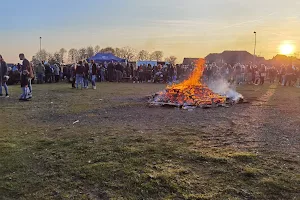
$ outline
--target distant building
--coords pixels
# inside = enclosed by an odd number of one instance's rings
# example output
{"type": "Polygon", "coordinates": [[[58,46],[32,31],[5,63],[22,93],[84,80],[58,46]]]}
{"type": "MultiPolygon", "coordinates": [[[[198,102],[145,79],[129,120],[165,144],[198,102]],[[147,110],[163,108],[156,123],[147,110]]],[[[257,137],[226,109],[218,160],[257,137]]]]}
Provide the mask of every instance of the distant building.
{"type": "MultiPolygon", "coordinates": [[[[257,56],[255,56],[255,60],[253,54],[250,53],[246,51],[224,51],[221,53],[211,53],[206,56],[205,59],[207,63],[211,63],[215,62],[219,64],[222,63],[227,63],[233,65],[237,63],[245,64],[249,64],[250,62],[254,63],[254,59],[256,65],[264,64],[266,65],[281,66],[282,64],[287,65],[291,65],[300,66],[300,59],[297,59],[295,56],[277,55],[272,58],[273,59],[267,60],[263,57],[257,56]]],[[[183,63],[183,65],[194,65],[199,58],[184,58],[183,63]]]]}
{"type": "MultiPolygon", "coordinates": [[[[221,53],[212,53],[205,57],[206,61],[210,63],[215,62],[223,62],[228,63],[232,65],[236,63],[241,63],[245,64],[254,61],[254,56],[250,53],[246,51],[225,51],[221,53]]],[[[255,60],[258,63],[264,63],[265,61],[266,60],[262,57],[258,57],[256,56],[255,60]]]]}

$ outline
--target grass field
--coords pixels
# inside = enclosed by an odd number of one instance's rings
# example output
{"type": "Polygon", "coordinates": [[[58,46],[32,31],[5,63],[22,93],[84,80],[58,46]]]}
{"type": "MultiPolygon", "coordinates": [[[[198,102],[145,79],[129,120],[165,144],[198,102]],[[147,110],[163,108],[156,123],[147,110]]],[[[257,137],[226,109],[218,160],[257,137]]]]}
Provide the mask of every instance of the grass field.
{"type": "Polygon", "coordinates": [[[243,199],[247,200],[254,199],[300,199],[300,89],[273,85],[257,86],[242,86],[238,89],[250,103],[226,108],[198,109],[191,111],[159,107],[149,108],[146,96],[165,88],[162,84],[127,84],[105,83],[97,85],[97,90],[74,90],[67,84],[34,85],[34,98],[29,102],[19,102],[20,86],[11,86],[10,99],[0,98],[0,199],[164,199],[243,199]]]}

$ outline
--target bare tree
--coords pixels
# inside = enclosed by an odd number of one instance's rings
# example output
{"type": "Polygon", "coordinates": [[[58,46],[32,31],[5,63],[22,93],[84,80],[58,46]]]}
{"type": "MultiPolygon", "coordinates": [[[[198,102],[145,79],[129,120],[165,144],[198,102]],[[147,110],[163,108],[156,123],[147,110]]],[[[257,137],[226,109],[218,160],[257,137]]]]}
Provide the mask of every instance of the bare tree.
{"type": "Polygon", "coordinates": [[[96,45],[94,49],[95,54],[96,53],[99,53],[101,49],[99,45],[96,45]]]}
{"type": "Polygon", "coordinates": [[[122,56],[123,58],[124,52],[121,50],[123,49],[117,48],[116,47],[114,55],[121,58],[122,56]]]}
{"type": "Polygon", "coordinates": [[[151,57],[150,55],[151,60],[160,61],[162,61],[163,57],[163,52],[161,51],[154,51],[151,55],[151,57]]]}
{"type": "Polygon", "coordinates": [[[55,52],[54,54],[49,54],[49,58],[48,61],[52,66],[52,64],[56,64],[59,63],[60,65],[61,61],[61,56],[59,52],[55,52]]]}
{"type": "Polygon", "coordinates": [[[80,48],[78,51],[79,59],[82,60],[87,58],[87,49],[85,48],[80,48]]]}
{"type": "Polygon", "coordinates": [[[77,62],[79,59],[79,57],[78,50],[73,48],[71,49],[70,49],[68,53],[69,61],[73,63],[77,62]]]}
{"type": "Polygon", "coordinates": [[[144,50],[141,50],[138,54],[137,56],[138,60],[145,61],[145,60],[149,60],[150,56],[148,51],[144,50]]]}
{"type": "Polygon", "coordinates": [[[53,55],[53,59],[55,62],[56,63],[57,63],[61,64],[62,62],[62,58],[59,52],[55,52],[53,55]]]}
{"type": "Polygon", "coordinates": [[[176,63],[177,57],[173,56],[171,56],[167,58],[166,57],[165,61],[170,63],[171,64],[175,65],[176,63]]]}
{"type": "Polygon", "coordinates": [[[64,63],[64,59],[65,55],[67,52],[67,50],[63,48],[62,47],[59,51],[60,59],[61,63],[64,63]]]}
{"type": "Polygon", "coordinates": [[[35,65],[38,65],[40,62],[41,61],[37,59],[35,55],[34,57],[33,55],[32,60],[31,62],[35,65]]]}
{"type": "Polygon", "coordinates": [[[86,51],[88,58],[94,56],[94,48],[92,46],[88,46],[90,47],[87,47],[86,51]]]}
{"type": "Polygon", "coordinates": [[[127,59],[129,61],[133,61],[136,56],[135,55],[135,50],[133,48],[126,46],[128,47],[123,47],[121,50],[121,55],[120,57],[124,59],[127,59]]]}
{"type": "Polygon", "coordinates": [[[100,50],[101,53],[110,53],[115,54],[115,49],[111,47],[107,47],[105,48],[100,50]]]}
{"type": "Polygon", "coordinates": [[[44,61],[48,61],[49,57],[49,53],[44,49],[40,50],[42,51],[37,52],[35,57],[37,60],[44,61]]]}

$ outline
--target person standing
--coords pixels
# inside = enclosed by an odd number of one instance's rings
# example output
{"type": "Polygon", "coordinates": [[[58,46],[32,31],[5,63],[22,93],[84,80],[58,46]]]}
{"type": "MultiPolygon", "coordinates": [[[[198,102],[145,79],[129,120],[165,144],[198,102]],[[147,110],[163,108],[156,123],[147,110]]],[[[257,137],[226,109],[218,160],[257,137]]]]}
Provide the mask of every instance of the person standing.
{"type": "Polygon", "coordinates": [[[109,63],[107,67],[108,75],[108,80],[109,82],[113,82],[114,70],[114,66],[113,61],[109,63]]]}
{"type": "Polygon", "coordinates": [[[37,84],[43,84],[44,80],[45,71],[45,67],[44,67],[43,63],[39,62],[39,63],[36,69],[37,77],[37,84]]]}
{"type": "Polygon", "coordinates": [[[45,68],[45,81],[46,83],[50,83],[51,77],[51,68],[49,64],[47,63],[44,64],[45,68]]]}
{"type": "Polygon", "coordinates": [[[147,68],[146,66],[146,82],[151,82],[152,80],[152,70],[153,68],[151,64],[148,64],[147,68]]]}
{"type": "Polygon", "coordinates": [[[300,88],[300,68],[298,68],[300,67],[296,68],[296,75],[297,79],[296,83],[296,87],[300,88]]]}
{"type": "Polygon", "coordinates": [[[134,76],[134,69],[133,64],[130,64],[130,75],[132,79],[134,76]]]}
{"type": "Polygon", "coordinates": [[[106,69],[105,64],[100,64],[99,68],[100,66],[99,70],[100,76],[100,82],[104,82],[106,78],[105,73],[106,75],[106,69]]]}
{"type": "Polygon", "coordinates": [[[84,87],[83,79],[84,75],[84,67],[82,61],[79,61],[79,63],[76,68],[76,88],[79,89],[79,84],[81,85],[81,89],[85,88],[84,87]]]}
{"type": "Polygon", "coordinates": [[[105,81],[108,81],[108,64],[105,60],[103,67],[104,71],[104,75],[105,81]]]}
{"type": "Polygon", "coordinates": [[[246,80],[247,84],[251,84],[252,82],[252,70],[250,65],[246,65],[245,72],[246,76],[246,80]]]}
{"type": "Polygon", "coordinates": [[[92,86],[95,91],[96,88],[96,84],[97,70],[97,66],[95,62],[93,61],[95,60],[91,60],[92,74],[91,81],[92,79],[92,86]]]}
{"type": "Polygon", "coordinates": [[[265,80],[266,74],[266,67],[263,63],[260,68],[260,84],[263,85],[265,80]]]}
{"type": "Polygon", "coordinates": [[[54,69],[55,81],[56,83],[59,82],[60,76],[60,68],[58,64],[54,64],[54,69]]]}
{"type": "Polygon", "coordinates": [[[241,79],[242,67],[240,63],[237,63],[235,66],[235,73],[234,71],[235,75],[235,80],[236,84],[239,84],[237,85],[241,84],[241,79]]]}
{"type": "Polygon", "coordinates": [[[173,82],[174,70],[174,68],[172,64],[169,64],[167,69],[168,73],[168,82],[171,83],[173,82]]]}
{"type": "Polygon", "coordinates": [[[286,74],[286,67],[283,65],[282,65],[280,70],[279,77],[279,82],[282,86],[283,85],[285,84],[286,74]]]}
{"type": "Polygon", "coordinates": [[[51,77],[50,80],[51,78],[51,83],[55,82],[55,65],[50,65],[51,73],[51,77]]]}
{"type": "Polygon", "coordinates": [[[252,83],[255,84],[256,80],[256,75],[257,67],[258,66],[254,65],[251,67],[252,79],[252,83]]]}
{"type": "Polygon", "coordinates": [[[257,68],[255,68],[255,79],[254,84],[257,85],[258,85],[260,80],[261,80],[260,75],[259,69],[257,68]]]}
{"type": "Polygon", "coordinates": [[[293,78],[294,70],[292,66],[293,65],[289,65],[287,68],[286,73],[286,77],[284,82],[284,86],[288,85],[291,86],[292,86],[292,82],[293,78]]]}
{"type": "Polygon", "coordinates": [[[176,67],[177,76],[177,80],[179,80],[181,78],[182,70],[181,72],[182,68],[181,65],[177,64],[176,67]]]}
{"type": "Polygon", "coordinates": [[[32,63],[29,63],[29,71],[28,84],[29,94],[29,98],[32,98],[32,80],[35,76],[34,75],[34,71],[32,65],[32,63]]]}
{"type": "Polygon", "coordinates": [[[87,61],[84,61],[84,88],[87,89],[88,89],[89,79],[89,65],[87,61]]]}
{"type": "Polygon", "coordinates": [[[116,66],[116,80],[117,82],[121,82],[123,74],[123,67],[119,62],[116,66]]]}
{"type": "Polygon", "coordinates": [[[70,68],[70,79],[69,79],[72,85],[72,87],[73,89],[77,87],[75,86],[76,78],[76,64],[73,64],[70,68]]]}
{"type": "Polygon", "coordinates": [[[21,67],[21,83],[22,93],[20,99],[20,100],[27,101],[31,98],[30,93],[28,86],[29,86],[30,68],[30,62],[26,59],[24,54],[22,52],[20,55],[19,53],[19,57],[23,62],[23,63],[21,67]]]}
{"type": "Polygon", "coordinates": [[[276,83],[275,82],[276,74],[276,70],[274,66],[271,66],[273,67],[269,70],[270,82],[272,84],[276,83]]]}
{"type": "Polygon", "coordinates": [[[3,95],[2,91],[2,87],[4,87],[6,93],[6,97],[9,97],[8,91],[8,87],[6,81],[7,83],[7,65],[2,56],[1,54],[0,57],[0,97],[4,96],[3,95]]]}

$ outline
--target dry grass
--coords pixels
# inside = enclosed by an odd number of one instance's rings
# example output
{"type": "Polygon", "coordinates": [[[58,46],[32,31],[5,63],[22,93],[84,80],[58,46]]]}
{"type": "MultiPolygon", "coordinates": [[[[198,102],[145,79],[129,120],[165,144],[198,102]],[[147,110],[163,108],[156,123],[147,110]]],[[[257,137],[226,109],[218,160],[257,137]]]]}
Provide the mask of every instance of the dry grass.
{"type": "MultiPolygon", "coordinates": [[[[291,125],[282,124],[276,127],[266,119],[263,125],[257,122],[265,113],[259,110],[272,108],[275,113],[270,112],[267,117],[274,121],[273,117],[283,110],[281,103],[286,97],[300,99],[300,92],[295,89],[286,89],[283,99],[276,94],[284,91],[280,87],[277,92],[262,108],[252,104],[239,105],[228,109],[198,110],[192,112],[162,108],[148,108],[145,104],[145,96],[164,88],[164,85],[148,84],[99,84],[96,91],[90,90],[80,91],[69,89],[67,84],[34,85],[34,99],[30,102],[17,102],[18,87],[11,87],[11,99],[0,99],[0,178],[0,199],[7,199],[295,199],[299,199],[300,171],[299,158],[296,154],[299,142],[298,138],[294,137],[293,148],[281,145],[268,136],[268,132],[286,130],[282,135],[290,139],[289,131],[296,131],[298,116],[292,114],[290,107],[286,107],[285,116],[291,125]],[[73,125],[76,120],[80,121],[73,125]]],[[[256,101],[268,91],[269,87],[244,86],[238,89],[251,101],[256,101]]]]}

